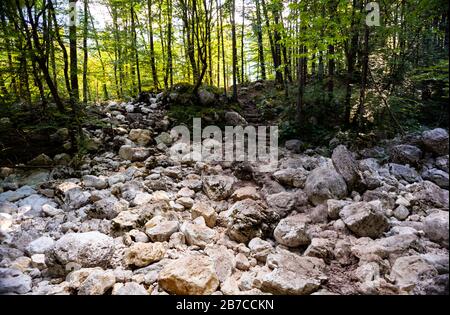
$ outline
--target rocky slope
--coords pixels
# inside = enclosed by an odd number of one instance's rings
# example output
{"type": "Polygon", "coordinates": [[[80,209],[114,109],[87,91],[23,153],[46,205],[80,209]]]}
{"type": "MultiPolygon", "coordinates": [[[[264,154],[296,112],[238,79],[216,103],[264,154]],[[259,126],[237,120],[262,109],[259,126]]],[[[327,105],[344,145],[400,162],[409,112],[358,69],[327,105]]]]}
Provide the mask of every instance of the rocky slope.
{"type": "MultiPolygon", "coordinates": [[[[336,146],[330,159],[311,151],[300,153],[300,141],[288,141],[285,148],[281,148],[278,169],[270,174],[258,173],[250,163],[227,163],[207,164],[186,159],[182,163],[171,160],[166,150],[175,141],[168,131],[169,122],[162,107],[161,96],[149,96],[134,103],[118,104],[112,103],[104,109],[104,119],[111,128],[86,130],[90,146],[104,149],[86,156],[78,172],[71,168],[70,157],[63,154],[50,158],[41,154],[29,164],[52,168],[24,170],[2,168],[0,195],[0,293],[7,294],[255,294],[435,294],[448,293],[449,193],[448,133],[440,128],[402,139],[387,141],[379,146],[352,153],[344,146],[336,146]]],[[[242,117],[229,113],[230,120],[243,121],[242,117]]],[[[63,129],[56,137],[65,137],[63,129]]]]}

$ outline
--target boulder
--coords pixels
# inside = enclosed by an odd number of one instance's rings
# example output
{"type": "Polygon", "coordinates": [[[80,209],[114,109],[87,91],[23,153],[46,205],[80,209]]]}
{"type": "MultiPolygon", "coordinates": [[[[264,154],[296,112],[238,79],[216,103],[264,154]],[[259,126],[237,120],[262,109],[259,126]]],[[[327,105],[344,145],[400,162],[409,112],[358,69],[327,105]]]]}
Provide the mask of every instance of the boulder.
{"type": "Polygon", "coordinates": [[[391,158],[392,162],[401,164],[405,164],[416,165],[420,160],[422,156],[422,151],[418,148],[416,146],[408,145],[397,145],[391,148],[391,158]]]}
{"type": "Polygon", "coordinates": [[[211,228],[215,226],[217,218],[217,214],[214,208],[207,204],[202,202],[197,202],[192,206],[191,213],[192,219],[194,219],[198,217],[203,217],[205,220],[206,225],[211,228]]]}
{"type": "MultiPolygon", "coordinates": [[[[33,194],[19,201],[17,204],[20,207],[25,207],[29,206],[31,208],[30,209],[27,213],[27,215],[35,216],[39,216],[42,214],[44,205],[49,205],[53,207],[56,207],[57,205],[54,201],[46,197],[37,194],[33,194]]],[[[79,205],[73,200],[72,199],[70,204],[71,204],[76,207],[79,205]]]]}
{"type": "Polygon", "coordinates": [[[205,249],[205,253],[211,258],[214,264],[215,271],[220,283],[224,283],[232,274],[235,268],[235,260],[233,251],[229,249],[222,245],[218,246],[219,245],[208,245],[205,249]]]}
{"type": "Polygon", "coordinates": [[[298,207],[305,205],[308,203],[307,195],[300,190],[296,192],[280,192],[275,194],[267,195],[266,199],[268,206],[277,213],[280,217],[284,217],[294,210],[298,207]]]}
{"type": "Polygon", "coordinates": [[[437,270],[424,259],[421,256],[416,255],[412,256],[405,256],[397,258],[392,267],[391,271],[390,276],[395,282],[398,287],[403,290],[407,291],[411,291],[423,281],[426,279],[429,279],[437,275],[437,270]]]}
{"type": "Polygon", "coordinates": [[[228,224],[226,234],[234,241],[245,243],[256,237],[262,237],[271,232],[270,224],[277,220],[278,215],[264,208],[261,204],[254,200],[250,199],[246,199],[234,203],[229,210],[230,212],[230,220],[228,224]]]}
{"type": "Polygon", "coordinates": [[[286,168],[277,171],[273,173],[273,177],[276,181],[285,186],[293,187],[298,188],[304,188],[307,176],[310,173],[302,168],[286,168]]]}
{"type": "Polygon", "coordinates": [[[412,193],[413,197],[410,204],[417,206],[421,208],[425,211],[430,208],[442,208],[449,209],[449,191],[441,188],[435,184],[429,181],[424,181],[410,186],[408,190],[412,193]]]}
{"type": "Polygon", "coordinates": [[[203,177],[203,190],[208,197],[213,200],[223,200],[228,198],[232,193],[232,187],[235,181],[233,177],[222,175],[210,175],[203,177]]]}
{"type": "Polygon", "coordinates": [[[32,284],[32,280],[30,276],[22,273],[22,272],[16,269],[0,268],[0,294],[9,293],[24,294],[31,291],[32,284]]]}
{"type": "Polygon", "coordinates": [[[36,192],[32,187],[28,186],[25,185],[16,190],[11,190],[1,193],[0,194],[0,202],[15,202],[19,200],[34,194],[36,194],[36,192]]]}
{"type": "Polygon", "coordinates": [[[27,247],[26,246],[26,251],[30,256],[36,254],[44,254],[52,249],[55,244],[55,241],[50,237],[46,236],[42,236],[29,243],[27,247]]]}
{"type": "Polygon", "coordinates": [[[163,244],[159,242],[155,243],[141,243],[139,242],[134,244],[125,250],[124,255],[124,263],[128,266],[140,267],[144,267],[150,264],[158,261],[162,259],[166,253],[166,249],[163,244]]]}
{"type": "Polygon", "coordinates": [[[131,129],[129,133],[128,138],[135,143],[140,146],[144,146],[148,144],[151,140],[151,134],[150,130],[146,129],[131,129]]]}
{"type": "Polygon", "coordinates": [[[257,190],[257,188],[253,186],[245,186],[235,190],[231,196],[232,201],[238,201],[246,199],[250,199],[257,200],[261,199],[261,197],[257,190]]]}
{"type": "Polygon", "coordinates": [[[339,199],[344,198],[347,194],[347,186],[345,181],[343,177],[333,169],[325,166],[323,166],[314,169],[308,176],[305,185],[305,191],[309,199],[314,205],[318,205],[324,202],[329,199],[339,199]]]}
{"type": "Polygon", "coordinates": [[[404,180],[409,183],[412,183],[417,182],[421,180],[420,176],[415,169],[411,167],[408,165],[404,165],[393,163],[389,163],[388,165],[389,171],[396,179],[400,180],[404,180]]]}
{"type": "Polygon", "coordinates": [[[206,295],[215,292],[219,285],[219,281],[216,274],[213,261],[209,257],[198,255],[191,255],[180,258],[165,266],[160,273],[158,279],[158,283],[161,288],[170,293],[180,295],[206,295]]]}
{"type": "Polygon", "coordinates": [[[149,149],[148,149],[141,147],[133,147],[129,145],[124,145],[120,148],[119,153],[119,155],[122,159],[132,161],[130,162],[143,161],[149,157],[150,153],[149,149]]]}
{"type": "Polygon", "coordinates": [[[93,218],[103,219],[107,219],[111,220],[118,216],[119,213],[128,209],[128,202],[122,199],[120,200],[112,196],[105,198],[94,203],[94,206],[88,210],[88,215],[93,218]]]}
{"type": "Polygon", "coordinates": [[[259,261],[264,262],[266,262],[267,257],[273,250],[274,249],[272,245],[267,241],[263,240],[258,237],[254,237],[248,244],[248,248],[249,246],[251,256],[259,261]]]}
{"type": "Polygon", "coordinates": [[[208,244],[212,243],[216,235],[215,230],[211,229],[205,225],[199,224],[194,224],[189,222],[185,222],[180,228],[180,230],[185,236],[187,245],[195,245],[204,248],[208,244]]]}
{"type": "Polygon", "coordinates": [[[260,283],[260,289],[264,292],[275,294],[292,295],[303,295],[310,294],[318,290],[320,286],[327,278],[324,273],[325,265],[322,259],[311,257],[303,257],[285,250],[278,249],[275,253],[269,255],[267,259],[267,266],[273,270],[262,274],[259,279],[260,283]]]}
{"type": "Polygon", "coordinates": [[[426,236],[431,240],[441,244],[448,248],[449,242],[449,213],[450,212],[446,211],[437,210],[432,212],[425,218],[424,223],[424,231],[426,236]]]}
{"type": "Polygon", "coordinates": [[[52,251],[54,262],[64,265],[71,263],[75,263],[85,267],[108,266],[114,252],[114,242],[112,238],[106,235],[96,231],[80,233],[69,233],[62,236],[55,244],[52,251]]]}
{"type": "Polygon", "coordinates": [[[172,234],[178,231],[179,229],[179,225],[178,221],[164,221],[154,226],[147,228],[145,232],[149,237],[151,241],[156,242],[162,242],[169,241],[172,234]]]}
{"type": "Polygon", "coordinates": [[[108,289],[112,288],[115,283],[116,279],[114,273],[109,270],[105,271],[101,270],[96,270],[91,272],[87,278],[83,281],[78,290],[78,295],[103,295],[108,289]]]}
{"type": "Polygon", "coordinates": [[[377,201],[373,202],[358,202],[345,206],[340,212],[340,216],[346,225],[353,233],[359,237],[363,237],[365,236],[373,238],[379,237],[388,229],[389,225],[388,221],[382,210],[381,203],[377,201]]]}
{"type": "Polygon", "coordinates": [[[149,294],[143,285],[139,284],[135,282],[128,282],[123,284],[121,283],[116,283],[113,288],[112,293],[112,295],[149,295],[149,294]]]}
{"type": "Polygon", "coordinates": [[[108,187],[108,184],[106,180],[102,178],[97,177],[97,176],[90,175],[87,175],[83,176],[83,183],[84,187],[92,187],[96,189],[104,189],[108,187]]]}
{"type": "Polygon", "coordinates": [[[441,128],[437,128],[435,129],[422,132],[422,141],[426,149],[440,156],[449,154],[449,135],[447,131],[441,128]]]}
{"type": "Polygon", "coordinates": [[[238,113],[237,112],[229,111],[230,112],[226,112],[224,116],[225,120],[226,123],[231,126],[245,126],[248,124],[246,120],[238,113]]]}
{"type": "Polygon", "coordinates": [[[447,189],[449,188],[449,174],[445,171],[434,168],[430,168],[432,169],[428,169],[421,174],[421,175],[424,180],[428,180],[438,185],[439,187],[447,189]]]}
{"type": "Polygon", "coordinates": [[[344,179],[350,191],[354,189],[359,190],[362,188],[363,177],[357,162],[350,151],[343,145],[339,145],[333,150],[332,157],[332,162],[336,170],[344,179]]]}
{"type": "Polygon", "coordinates": [[[278,224],[274,231],[274,237],[277,242],[283,245],[290,247],[297,247],[303,245],[308,245],[310,242],[310,238],[307,232],[308,224],[310,221],[308,217],[304,214],[295,214],[297,215],[290,216],[281,220],[278,224]]]}
{"type": "Polygon", "coordinates": [[[290,139],[292,140],[287,140],[285,143],[285,147],[287,150],[292,151],[295,153],[300,153],[301,151],[302,145],[303,147],[303,143],[301,140],[295,139],[290,139]]]}

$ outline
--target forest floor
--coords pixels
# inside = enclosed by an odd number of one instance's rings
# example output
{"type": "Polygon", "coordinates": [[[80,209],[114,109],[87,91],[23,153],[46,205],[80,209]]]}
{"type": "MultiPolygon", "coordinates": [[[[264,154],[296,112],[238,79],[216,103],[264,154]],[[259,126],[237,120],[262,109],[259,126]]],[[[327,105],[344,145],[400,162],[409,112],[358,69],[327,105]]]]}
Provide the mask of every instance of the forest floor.
{"type": "MultiPolygon", "coordinates": [[[[448,294],[449,268],[449,136],[445,129],[435,129],[383,141],[374,146],[352,152],[345,146],[334,142],[331,157],[313,149],[303,151],[301,140],[291,139],[279,148],[279,160],[274,172],[260,172],[256,162],[195,162],[188,154],[179,162],[171,158],[170,149],[176,146],[177,137],[170,131],[167,100],[161,95],[149,95],[146,99],[125,103],[112,102],[98,110],[107,128],[86,128],[86,155],[76,161],[63,152],[52,157],[42,154],[19,169],[5,167],[1,168],[0,207],[0,293],[19,294],[305,294],[448,294]]],[[[241,115],[230,111],[226,123],[247,121],[250,125],[269,124],[255,103],[256,92],[242,90],[241,115]]],[[[63,142],[67,140],[67,130],[60,129],[52,137],[63,142]]]]}

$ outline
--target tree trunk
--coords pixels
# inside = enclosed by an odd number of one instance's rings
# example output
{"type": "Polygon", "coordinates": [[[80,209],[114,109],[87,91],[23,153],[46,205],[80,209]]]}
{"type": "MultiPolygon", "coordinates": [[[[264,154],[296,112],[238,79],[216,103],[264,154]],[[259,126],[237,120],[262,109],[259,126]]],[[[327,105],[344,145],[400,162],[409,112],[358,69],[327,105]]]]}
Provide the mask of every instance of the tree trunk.
{"type": "MultiPolygon", "coordinates": [[[[73,104],[79,102],[79,97],[78,74],[78,69],[77,46],[77,33],[76,35],[77,30],[75,21],[71,21],[73,22],[69,26],[69,39],[70,61],[70,80],[71,84],[70,99],[73,104]]],[[[69,3],[75,7],[77,0],[69,0],[69,3]]]]}
{"type": "Polygon", "coordinates": [[[87,79],[88,65],[88,52],[87,48],[88,26],[88,0],[84,0],[84,17],[83,21],[84,23],[83,28],[84,26],[83,33],[83,103],[87,105],[88,97],[88,83],[87,79]]]}
{"type": "Polygon", "coordinates": [[[265,80],[267,79],[266,74],[265,62],[264,58],[263,39],[262,32],[261,11],[260,4],[259,0],[256,0],[256,14],[257,24],[256,26],[257,30],[258,50],[258,59],[260,64],[261,76],[262,79],[265,80]]]}
{"type": "Polygon", "coordinates": [[[236,34],[235,13],[235,0],[232,0],[231,3],[232,4],[231,9],[231,16],[232,38],[232,55],[233,83],[233,90],[232,99],[236,102],[238,98],[237,89],[237,55],[236,38],[236,34]]]}

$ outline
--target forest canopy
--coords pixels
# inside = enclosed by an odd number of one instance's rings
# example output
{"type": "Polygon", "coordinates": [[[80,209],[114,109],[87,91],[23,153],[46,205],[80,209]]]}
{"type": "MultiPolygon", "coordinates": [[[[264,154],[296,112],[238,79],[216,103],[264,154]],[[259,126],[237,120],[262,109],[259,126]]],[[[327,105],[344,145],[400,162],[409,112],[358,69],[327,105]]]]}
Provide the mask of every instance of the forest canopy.
{"type": "Polygon", "coordinates": [[[144,91],[156,92],[169,91],[177,84],[191,84],[190,92],[196,95],[201,87],[210,86],[233,102],[241,102],[238,90],[250,82],[258,80],[274,82],[274,90],[268,90],[265,99],[258,98],[256,106],[270,118],[276,118],[285,138],[303,133],[321,140],[325,133],[347,130],[365,131],[380,130],[383,134],[390,135],[425,125],[446,127],[448,114],[448,2],[443,0],[394,0],[371,2],[363,0],[62,0],[7,0],[0,3],[1,34],[0,43],[0,116],[10,119],[17,130],[31,125],[45,128],[53,124],[68,126],[78,143],[89,106],[113,100],[131,100],[144,91]]]}

